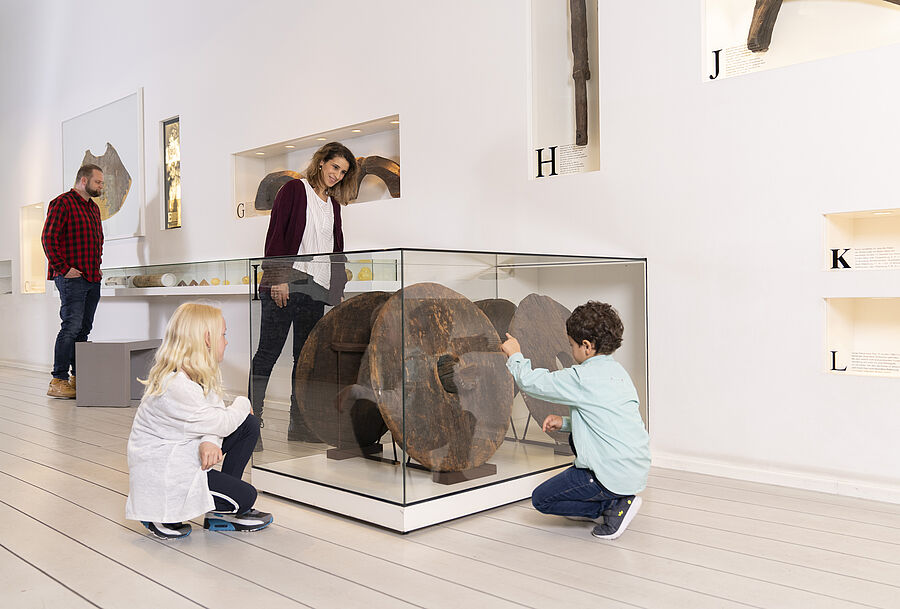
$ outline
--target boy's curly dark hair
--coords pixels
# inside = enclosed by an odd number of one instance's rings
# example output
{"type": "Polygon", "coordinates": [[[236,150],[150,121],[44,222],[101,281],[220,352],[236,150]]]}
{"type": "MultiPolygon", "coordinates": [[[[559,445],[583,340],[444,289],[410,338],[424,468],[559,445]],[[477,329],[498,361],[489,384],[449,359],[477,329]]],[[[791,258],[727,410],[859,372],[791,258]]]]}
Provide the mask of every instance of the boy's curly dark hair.
{"type": "Polygon", "coordinates": [[[624,326],[616,310],[609,304],[596,301],[588,301],[587,303],[576,307],[566,322],[567,333],[576,343],[581,344],[583,340],[588,340],[593,344],[598,354],[610,355],[621,346],[624,326]]]}

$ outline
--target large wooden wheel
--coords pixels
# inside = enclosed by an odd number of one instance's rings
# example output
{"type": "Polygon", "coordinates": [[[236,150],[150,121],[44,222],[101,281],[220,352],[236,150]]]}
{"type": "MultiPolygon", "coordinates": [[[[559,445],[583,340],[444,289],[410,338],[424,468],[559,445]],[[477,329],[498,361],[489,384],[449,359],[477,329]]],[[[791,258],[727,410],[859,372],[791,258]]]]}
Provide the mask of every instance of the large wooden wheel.
{"type": "MultiPolygon", "coordinates": [[[[544,368],[550,371],[558,370],[575,364],[568,339],[565,323],[570,314],[568,309],[550,297],[531,294],[520,302],[510,323],[510,334],[518,339],[523,353],[532,363],[532,369],[544,368]]],[[[525,402],[531,415],[540,427],[547,415],[553,414],[564,416],[570,415],[568,407],[524,395],[525,402]]],[[[568,432],[550,432],[549,435],[558,442],[566,443],[568,439],[568,432]]]]}
{"type": "Polygon", "coordinates": [[[355,391],[362,360],[369,343],[373,319],[378,309],[391,295],[384,292],[370,292],[353,297],[331,309],[315,326],[305,342],[295,370],[294,385],[297,401],[307,423],[316,435],[326,443],[339,448],[367,447],[376,443],[387,430],[379,409],[364,392],[355,391]]]}
{"type": "Polygon", "coordinates": [[[463,471],[483,465],[500,446],[507,431],[513,396],[513,382],[505,367],[505,357],[499,349],[499,337],[491,322],[474,303],[449,288],[433,283],[421,283],[406,287],[384,303],[373,326],[370,345],[360,372],[360,384],[368,384],[385,422],[395,438],[415,460],[434,471],[463,471]]]}

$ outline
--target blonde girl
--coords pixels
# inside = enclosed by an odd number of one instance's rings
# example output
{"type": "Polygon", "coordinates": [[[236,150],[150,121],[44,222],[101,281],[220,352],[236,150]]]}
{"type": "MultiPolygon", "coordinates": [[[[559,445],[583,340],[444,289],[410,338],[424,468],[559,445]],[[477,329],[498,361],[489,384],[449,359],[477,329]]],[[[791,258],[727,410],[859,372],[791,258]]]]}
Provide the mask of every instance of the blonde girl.
{"type": "Polygon", "coordinates": [[[224,405],[220,366],[227,343],[225,319],[218,308],[200,303],[187,303],[178,307],[168,324],[147,380],[145,392],[135,417],[128,442],[129,494],[126,504],[126,518],[139,521],[156,536],[165,539],[183,538],[191,533],[191,525],[185,521],[205,514],[204,529],[258,531],[272,522],[272,515],[252,509],[257,496],[256,488],[240,479],[259,436],[259,424],[246,397],[237,397],[231,406],[224,405]],[[221,472],[210,468],[220,461],[222,465],[221,472]]]}

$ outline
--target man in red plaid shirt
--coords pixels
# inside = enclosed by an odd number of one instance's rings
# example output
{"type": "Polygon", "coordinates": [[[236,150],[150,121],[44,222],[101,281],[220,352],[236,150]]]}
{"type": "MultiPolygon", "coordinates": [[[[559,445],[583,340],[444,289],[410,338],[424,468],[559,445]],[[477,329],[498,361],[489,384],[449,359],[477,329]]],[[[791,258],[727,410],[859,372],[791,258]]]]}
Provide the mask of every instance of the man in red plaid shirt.
{"type": "Polygon", "coordinates": [[[84,165],[77,171],[75,187],[50,202],[42,233],[42,244],[48,260],[48,279],[53,279],[60,295],[61,328],[56,339],[51,383],[47,395],[52,397],[75,398],[75,343],[87,340],[100,297],[101,263],[103,236],[99,207],[90,199],[101,194],[104,184],[103,173],[100,167],[93,165],[84,165]]]}

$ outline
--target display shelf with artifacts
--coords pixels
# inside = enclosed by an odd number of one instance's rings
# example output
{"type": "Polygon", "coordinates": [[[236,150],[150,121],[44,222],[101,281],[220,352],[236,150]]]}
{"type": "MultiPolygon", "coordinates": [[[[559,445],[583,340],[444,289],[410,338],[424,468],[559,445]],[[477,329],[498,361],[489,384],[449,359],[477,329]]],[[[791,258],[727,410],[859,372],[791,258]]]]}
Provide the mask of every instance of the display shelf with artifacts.
{"type": "Polygon", "coordinates": [[[357,256],[349,256],[345,266],[347,281],[345,291],[350,294],[376,291],[387,291],[392,292],[400,289],[401,285],[398,275],[398,265],[392,253],[386,253],[374,252],[371,258],[361,258],[357,256]]]}
{"type": "Polygon", "coordinates": [[[600,98],[599,81],[598,0],[531,0],[529,21],[531,48],[529,64],[530,89],[529,104],[530,125],[529,138],[530,180],[600,170],[600,98]]]}
{"type": "Polygon", "coordinates": [[[825,248],[824,267],[829,270],[844,273],[855,270],[883,270],[900,271],[900,208],[825,214],[825,248]]]}
{"type": "Polygon", "coordinates": [[[119,296],[123,297],[181,295],[186,296],[247,295],[251,293],[250,270],[245,259],[127,267],[103,268],[101,296],[119,296]]]}
{"type": "Polygon", "coordinates": [[[861,298],[826,298],[826,337],[825,370],[834,375],[855,375],[900,378],[900,297],[886,298],[865,297],[861,298]]]}
{"type": "MultiPolygon", "coordinates": [[[[573,308],[591,299],[608,302],[618,309],[625,326],[624,342],[614,355],[635,381],[643,419],[647,422],[646,260],[642,259],[397,249],[250,261],[250,266],[263,269],[271,282],[291,268],[313,277],[343,277],[348,269],[356,276],[371,265],[372,283],[380,273],[395,273],[395,289],[342,293],[331,284],[330,307],[313,327],[294,362],[292,340],[281,346],[259,332],[266,305],[251,299],[250,351],[282,353],[270,376],[264,376],[265,400],[256,395],[264,422],[261,451],[254,453],[252,476],[258,489],[399,531],[408,531],[526,498],[538,484],[571,464],[573,458],[566,433],[544,433],[540,427],[547,414],[568,414],[568,408],[522,395],[516,388],[499,346],[507,331],[517,337],[534,366],[555,370],[574,364],[564,322],[573,308]],[[292,394],[291,406],[270,397],[278,391],[292,394]]],[[[323,288],[309,285],[303,274],[291,290],[325,298],[323,288]]]]}
{"type": "Polygon", "coordinates": [[[348,147],[358,161],[359,171],[353,184],[351,200],[341,203],[360,203],[400,197],[400,115],[392,115],[309,135],[285,140],[244,150],[234,154],[234,214],[238,219],[270,215],[278,190],[287,182],[302,175],[317,149],[328,142],[337,141],[348,147]]]}
{"type": "Polygon", "coordinates": [[[12,294],[12,260],[0,260],[0,295],[7,294],[12,294]]]}
{"type": "Polygon", "coordinates": [[[897,289],[900,272],[900,208],[824,214],[824,263],[826,271],[826,337],[825,370],[835,375],[855,375],[889,377],[900,377],[900,293],[897,289]]]}
{"type": "Polygon", "coordinates": [[[46,292],[46,260],[41,241],[41,236],[45,215],[45,208],[43,202],[20,207],[19,221],[20,225],[20,253],[21,257],[20,278],[20,288],[22,294],[41,294],[46,292]]]}
{"type": "Polygon", "coordinates": [[[780,0],[706,0],[704,11],[704,23],[700,30],[705,38],[701,79],[708,82],[809,61],[891,45],[900,41],[900,0],[835,1],[831,0],[798,0],[786,3],[780,0]]]}

